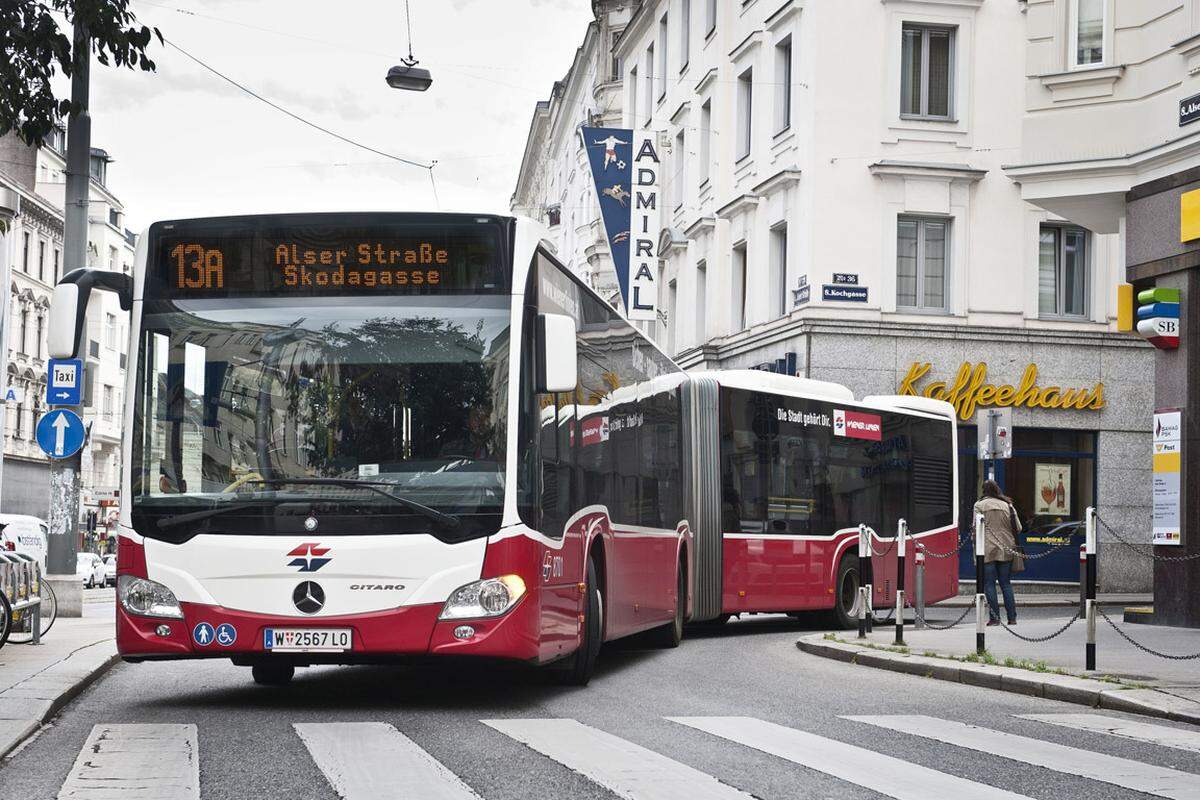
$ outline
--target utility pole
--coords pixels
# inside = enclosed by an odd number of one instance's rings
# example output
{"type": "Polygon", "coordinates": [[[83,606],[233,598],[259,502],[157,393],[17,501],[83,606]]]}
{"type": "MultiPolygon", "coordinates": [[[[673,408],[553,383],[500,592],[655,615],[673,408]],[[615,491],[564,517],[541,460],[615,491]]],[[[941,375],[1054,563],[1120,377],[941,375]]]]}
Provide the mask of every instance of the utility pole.
{"type": "MultiPolygon", "coordinates": [[[[67,141],[67,173],[64,216],[64,274],[87,266],[88,210],[90,174],[90,119],[89,108],[90,35],[85,23],[76,14],[73,37],[72,110],[68,118],[67,141]]],[[[48,576],[57,594],[59,616],[82,616],[82,587],[75,574],[79,531],[81,453],[77,453],[66,459],[51,459],[51,479],[47,565],[48,576]]],[[[86,360],[85,342],[77,342],[78,354],[86,360]]],[[[88,338],[84,324],[84,341],[88,338]]]]}

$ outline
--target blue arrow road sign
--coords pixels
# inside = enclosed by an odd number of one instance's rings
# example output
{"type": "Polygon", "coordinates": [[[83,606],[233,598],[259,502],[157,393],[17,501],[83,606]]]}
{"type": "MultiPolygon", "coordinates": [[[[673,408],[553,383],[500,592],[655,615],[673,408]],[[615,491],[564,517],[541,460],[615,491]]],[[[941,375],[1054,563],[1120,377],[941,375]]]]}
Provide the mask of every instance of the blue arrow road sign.
{"type": "Polygon", "coordinates": [[[36,438],[39,445],[51,458],[61,459],[71,457],[81,449],[85,438],[85,427],[79,415],[68,409],[55,409],[44,415],[37,425],[36,438]]]}
{"type": "Polygon", "coordinates": [[[81,389],[83,381],[83,366],[80,359],[50,359],[48,366],[47,393],[47,401],[49,405],[66,405],[75,406],[81,404],[81,389]]]}

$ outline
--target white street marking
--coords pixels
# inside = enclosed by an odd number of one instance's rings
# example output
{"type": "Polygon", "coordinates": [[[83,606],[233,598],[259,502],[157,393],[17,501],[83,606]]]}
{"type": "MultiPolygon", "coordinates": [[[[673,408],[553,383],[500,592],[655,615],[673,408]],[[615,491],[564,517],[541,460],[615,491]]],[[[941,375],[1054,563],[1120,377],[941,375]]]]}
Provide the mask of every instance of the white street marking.
{"type": "Polygon", "coordinates": [[[94,726],[58,795],[58,800],[199,800],[199,774],[197,728],[191,724],[114,724],[94,726]]]}
{"type": "Polygon", "coordinates": [[[775,756],[899,800],[927,800],[932,797],[968,797],[974,800],[1014,800],[1025,796],[985,785],[853,745],[757,719],[745,717],[668,717],[672,721],[775,756]]]}
{"type": "Polygon", "coordinates": [[[1084,731],[1109,735],[1143,742],[1149,744],[1200,753],[1200,731],[1185,730],[1096,714],[1060,713],[1062,714],[1037,714],[1015,715],[1020,718],[1038,721],[1084,731]]]}
{"type": "Polygon", "coordinates": [[[482,720],[485,724],[564,765],[627,800],[752,800],[751,796],[720,782],[712,776],[630,742],[570,719],[528,719],[524,720],[482,720]]]}
{"type": "Polygon", "coordinates": [[[376,722],[359,723],[295,723],[293,727],[336,793],[347,800],[479,800],[479,796],[430,754],[390,725],[376,722]]]}
{"type": "Polygon", "coordinates": [[[843,718],[923,737],[1041,767],[1175,800],[1200,800],[1200,775],[1189,773],[976,726],[919,715],[897,715],[893,716],[847,716],[843,718]]]}

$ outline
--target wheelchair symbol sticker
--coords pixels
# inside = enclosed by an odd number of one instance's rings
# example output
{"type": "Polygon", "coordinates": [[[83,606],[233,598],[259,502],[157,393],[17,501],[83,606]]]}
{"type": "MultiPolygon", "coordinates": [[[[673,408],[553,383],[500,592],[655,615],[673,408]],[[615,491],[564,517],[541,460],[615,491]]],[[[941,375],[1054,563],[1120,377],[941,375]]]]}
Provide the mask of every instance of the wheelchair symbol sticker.
{"type": "Polygon", "coordinates": [[[222,623],[215,629],[215,638],[218,644],[227,647],[235,643],[237,636],[235,627],[228,623],[222,623]]]}
{"type": "Polygon", "coordinates": [[[209,622],[200,622],[193,628],[193,638],[196,643],[203,647],[208,645],[212,642],[214,635],[214,628],[209,622]]]}

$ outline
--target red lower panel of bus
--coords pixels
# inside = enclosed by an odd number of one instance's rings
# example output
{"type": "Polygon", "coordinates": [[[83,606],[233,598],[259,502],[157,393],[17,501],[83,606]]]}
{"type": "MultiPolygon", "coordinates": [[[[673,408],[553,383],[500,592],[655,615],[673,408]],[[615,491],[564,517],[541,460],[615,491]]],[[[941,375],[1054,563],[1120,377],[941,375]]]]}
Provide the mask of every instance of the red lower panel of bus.
{"type": "Polygon", "coordinates": [[[260,615],[213,606],[183,603],[184,620],[150,618],[131,615],[117,604],[117,646],[124,657],[228,657],[267,652],[264,646],[266,628],[351,628],[352,648],[346,653],[350,658],[437,653],[526,660],[538,660],[537,621],[537,597],[528,594],[508,614],[496,619],[438,621],[442,603],[413,606],[361,615],[304,619],[260,615]],[[475,632],[467,639],[456,639],[452,632],[461,625],[469,625],[475,632]],[[167,625],[168,635],[160,637],[156,628],[167,625]],[[229,629],[220,626],[232,626],[233,638],[229,641],[229,629]]]}
{"type": "MultiPolygon", "coordinates": [[[[825,540],[804,539],[781,536],[769,538],[737,534],[724,536],[723,612],[728,613],[792,611],[830,609],[834,607],[837,564],[846,552],[857,554],[857,534],[851,533],[825,540]]],[[[875,550],[887,554],[873,557],[875,607],[880,608],[894,604],[897,572],[895,545],[891,540],[875,540],[875,550]]],[[[932,603],[957,594],[957,558],[931,559],[926,562],[925,581],[926,603],[932,603]]],[[[957,528],[950,528],[917,538],[931,553],[954,551],[958,540],[957,528]]]]}

